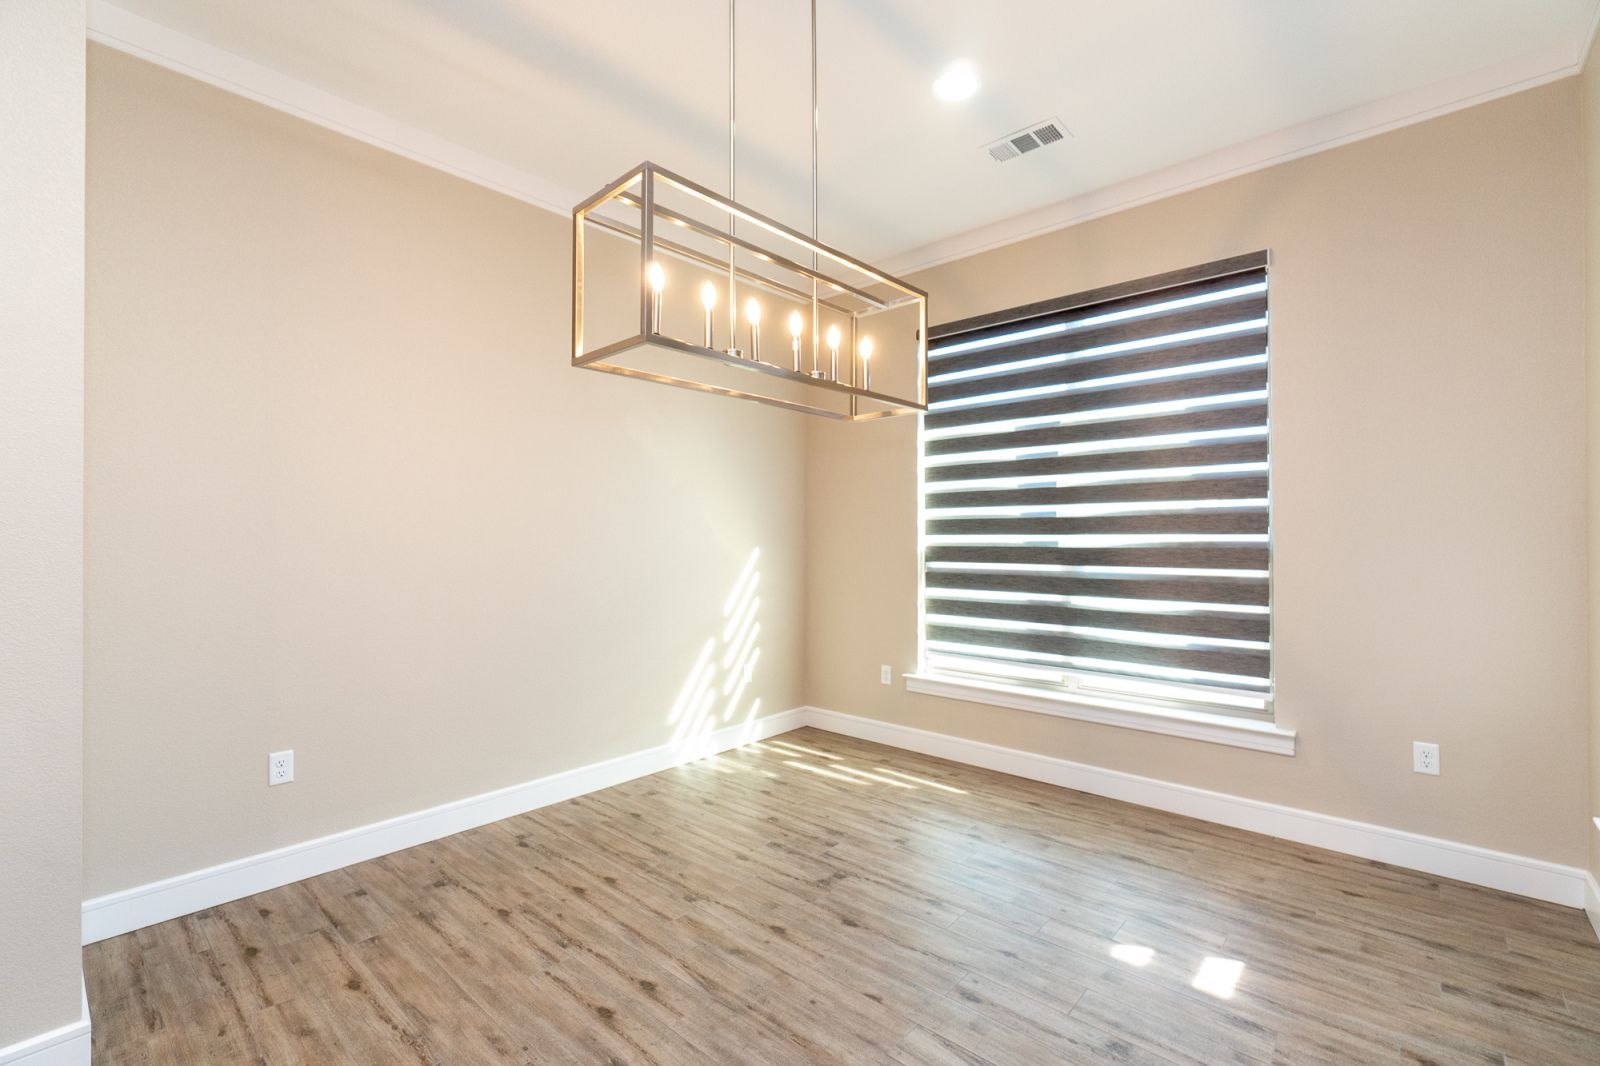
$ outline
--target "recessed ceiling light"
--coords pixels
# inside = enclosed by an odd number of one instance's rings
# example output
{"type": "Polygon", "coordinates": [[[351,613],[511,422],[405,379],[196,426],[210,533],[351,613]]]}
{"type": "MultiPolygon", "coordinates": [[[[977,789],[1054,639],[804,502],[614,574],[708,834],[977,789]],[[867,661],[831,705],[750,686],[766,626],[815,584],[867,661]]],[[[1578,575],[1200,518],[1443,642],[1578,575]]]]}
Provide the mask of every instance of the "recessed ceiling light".
{"type": "Polygon", "coordinates": [[[932,85],[934,93],[941,101],[956,102],[968,99],[976,93],[981,84],[977,71],[971,63],[963,60],[955,62],[946,67],[932,85]]]}

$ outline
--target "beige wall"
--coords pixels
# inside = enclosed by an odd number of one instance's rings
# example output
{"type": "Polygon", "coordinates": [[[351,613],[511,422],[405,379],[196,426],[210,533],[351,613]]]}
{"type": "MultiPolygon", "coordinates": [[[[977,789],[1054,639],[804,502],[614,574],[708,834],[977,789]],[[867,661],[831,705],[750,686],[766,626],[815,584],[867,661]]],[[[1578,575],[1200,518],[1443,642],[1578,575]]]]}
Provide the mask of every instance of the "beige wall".
{"type": "Polygon", "coordinates": [[[931,320],[940,322],[1262,248],[1271,248],[1277,715],[1301,734],[1294,758],[912,694],[878,684],[878,663],[909,671],[916,664],[915,427],[909,422],[812,429],[808,509],[809,588],[807,697],[812,704],[1173,781],[1571,864],[1584,862],[1587,796],[1584,403],[1580,100],[1573,79],[933,269],[911,279],[929,289],[931,320]],[[1429,778],[1410,771],[1412,740],[1440,742],[1443,775],[1429,778]]]}
{"type": "Polygon", "coordinates": [[[670,706],[708,640],[720,656],[724,597],[753,550],[760,549],[762,660],[730,719],[789,708],[808,703],[1563,862],[1583,862],[1587,797],[1583,347],[1581,98],[1576,81],[1561,83],[925,272],[936,322],[1268,246],[1273,251],[1274,462],[1279,718],[1302,734],[1293,759],[905,693],[877,684],[877,664],[915,667],[915,428],[906,420],[847,428],[567,368],[568,228],[562,220],[122,55],[90,49],[89,272],[87,895],[103,893],[671,740],[670,706]],[[299,781],[268,791],[265,753],[294,747],[299,781]],[[1442,777],[1410,773],[1412,739],[1442,743],[1442,777]]]}
{"type": "MultiPolygon", "coordinates": [[[[1588,557],[1589,561],[1590,680],[1589,727],[1589,804],[1584,813],[1589,839],[1589,870],[1600,880],[1600,831],[1593,819],[1600,814],[1600,296],[1595,292],[1600,283],[1600,69],[1593,46],[1580,82],[1583,102],[1585,165],[1585,287],[1587,314],[1588,451],[1589,527],[1588,557]]],[[[1590,917],[1600,923],[1600,916],[1590,917]]]]}
{"type": "Polygon", "coordinates": [[[87,895],[101,894],[674,740],[669,710],[707,642],[718,660],[717,724],[801,703],[804,439],[802,417],[569,368],[570,225],[565,220],[128,57],[93,46],[89,70],[87,895]],[[725,599],[747,560],[759,548],[759,665],[731,709],[721,693],[725,599]],[[294,748],[298,781],[268,790],[267,752],[294,748]]]}
{"type": "Polygon", "coordinates": [[[0,776],[0,1048],[80,1019],[79,893],[81,881],[83,706],[83,314],[84,6],[60,0],[8,0],[0,5],[0,292],[0,750],[6,757],[0,776]]]}

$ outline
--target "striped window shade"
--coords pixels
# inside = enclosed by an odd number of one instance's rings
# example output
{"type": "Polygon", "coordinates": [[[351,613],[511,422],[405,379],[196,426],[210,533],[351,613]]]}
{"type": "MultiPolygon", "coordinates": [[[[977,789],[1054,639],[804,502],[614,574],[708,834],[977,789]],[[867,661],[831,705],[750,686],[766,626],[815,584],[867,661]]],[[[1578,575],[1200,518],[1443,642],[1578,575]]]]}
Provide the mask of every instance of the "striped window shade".
{"type": "Polygon", "coordinates": [[[937,327],[930,333],[928,411],[924,419],[924,671],[1064,691],[1115,703],[1270,717],[1272,707],[1269,477],[1268,254],[1262,252],[937,327]]]}

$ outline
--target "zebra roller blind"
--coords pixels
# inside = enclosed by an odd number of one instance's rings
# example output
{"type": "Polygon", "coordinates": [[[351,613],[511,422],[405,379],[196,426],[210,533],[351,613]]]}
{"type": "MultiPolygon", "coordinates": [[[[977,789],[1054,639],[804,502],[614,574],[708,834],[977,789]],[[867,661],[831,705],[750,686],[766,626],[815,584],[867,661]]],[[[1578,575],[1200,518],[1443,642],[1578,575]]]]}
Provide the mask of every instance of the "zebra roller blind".
{"type": "Polygon", "coordinates": [[[924,420],[925,669],[1034,685],[1124,702],[1195,707],[1226,713],[1271,714],[1271,660],[1267,252],[940,326],[930,333],[929,408],[924,420]]]}

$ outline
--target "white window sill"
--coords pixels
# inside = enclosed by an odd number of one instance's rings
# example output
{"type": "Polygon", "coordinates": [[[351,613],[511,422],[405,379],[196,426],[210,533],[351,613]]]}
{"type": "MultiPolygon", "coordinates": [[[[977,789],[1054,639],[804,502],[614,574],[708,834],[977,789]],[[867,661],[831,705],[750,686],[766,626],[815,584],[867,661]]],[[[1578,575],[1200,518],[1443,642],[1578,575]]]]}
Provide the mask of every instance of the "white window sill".
{"type": "Polygon", "coordinates": [[[943,675],[912,673],[903,676],[908,691],[1174,736],[1290,756],[1295,754],[1296,732],[1270,722],[1192,710],[1140,707],[1120,702],[1046,692],[1022,686],[943,675]]]}

